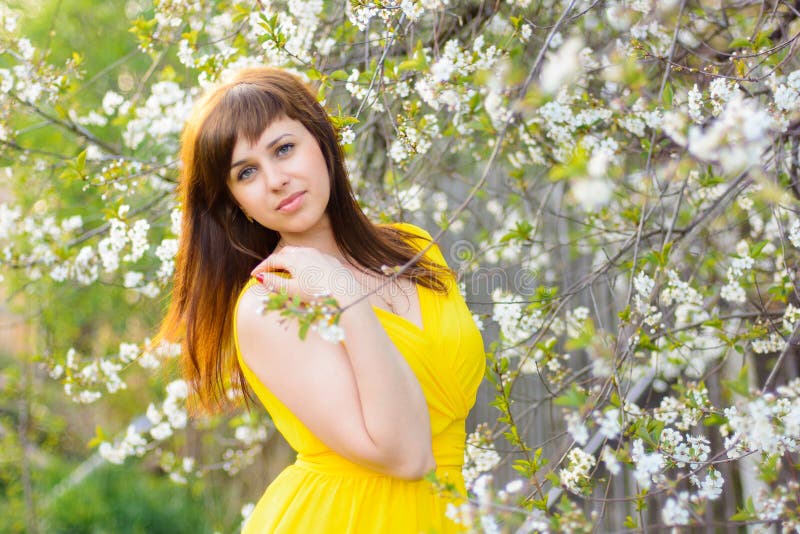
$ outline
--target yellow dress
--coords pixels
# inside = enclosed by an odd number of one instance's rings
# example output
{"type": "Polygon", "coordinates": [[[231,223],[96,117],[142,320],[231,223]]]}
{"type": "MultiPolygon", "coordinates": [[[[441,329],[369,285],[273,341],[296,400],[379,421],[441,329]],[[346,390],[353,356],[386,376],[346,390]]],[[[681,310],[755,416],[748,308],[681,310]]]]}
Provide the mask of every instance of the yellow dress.
{"type": "MultiPolygon", "coordinates": [[[[406,534],[459,532],[458,526],[445,516],[446,505],[454,499],[438,491],[427,481],[405,481],[375,472],[345,459],[328,448],[314,435],[264,386],[243,361],[236,338],[238,359],[248,383],[269,413],[276,427],[298,454],[296,462],[280,473],[264,492],[243,529],[244,534],[280,533],[287,534],[345,534],[386,533],[406,534]]],[[[454,485],[460,495],[466,495],[461,471],[465,444],[465,419],[476,398],[477,390],[484,374],[485,356],[482,338],[462,297],[451,278],[447,295],[417,285],[423,329],[402,317],[380,308],[374,308],[381,323],[418,378],[428,405],[432,430],[432,447],[437,466],[437,479],[454,485]]],[[[401,223],[394,225],[430,240],[430,235],[416,226],[401,223]]],[[[441,252],[434,246],[426,254],[431,261],[446,264],[441,252]]],[[[415,239],[415,246],[424,246],[428,241],[415,239]]]]}

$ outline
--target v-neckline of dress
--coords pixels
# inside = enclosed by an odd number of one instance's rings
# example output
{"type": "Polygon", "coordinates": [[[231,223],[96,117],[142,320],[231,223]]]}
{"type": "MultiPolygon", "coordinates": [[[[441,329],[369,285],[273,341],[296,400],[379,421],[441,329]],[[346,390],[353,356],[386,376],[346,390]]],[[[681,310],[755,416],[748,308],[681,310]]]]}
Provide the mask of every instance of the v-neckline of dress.
{"type": "Polygon", "coordinates": [[[417,295],[417,299],[421,324],[420,326],[403,316],[381,307],[372,305],[373,310],[375,311],[391,317],[397,318],[409,328],[413,330],[422,336],[427,336],[426,313],[425,298],[423,289],[420,285],[415,283],[414,285],[417,295]]]}

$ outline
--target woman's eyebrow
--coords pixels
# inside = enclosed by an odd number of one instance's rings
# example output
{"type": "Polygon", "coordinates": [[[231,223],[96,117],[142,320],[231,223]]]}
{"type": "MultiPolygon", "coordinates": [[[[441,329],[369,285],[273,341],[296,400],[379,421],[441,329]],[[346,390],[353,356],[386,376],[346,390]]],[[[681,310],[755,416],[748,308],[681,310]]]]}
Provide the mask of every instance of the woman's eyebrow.
{"type": "MultiPolygon", "coordinates": [[[[269,149],[278,143],[282,139],[287,136],[291,136],[292,134],[287,132],[280,135],[267,144],[265,148],[269,149]]],[[[247,162],[247,158],[236,162],[231,165],[230,169],[232,170],[237,167],[242,165],[247,162]]]]}

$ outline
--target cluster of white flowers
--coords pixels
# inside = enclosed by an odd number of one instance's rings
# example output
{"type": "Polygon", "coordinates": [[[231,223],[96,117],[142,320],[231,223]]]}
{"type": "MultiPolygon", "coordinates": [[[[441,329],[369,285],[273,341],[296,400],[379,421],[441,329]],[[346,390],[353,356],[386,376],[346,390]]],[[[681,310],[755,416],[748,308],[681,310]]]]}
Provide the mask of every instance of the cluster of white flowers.
{"type": "Polygon", "coordinates": [[[493,292],[492,299],[494,303],[492,318],[499,326],[504,340],[510,345],[514,345],[535,334],[542,325],[542,319],[540,310],[529,311],[521,300],[520,296],[505,293],[501,289],[497,289],[493,292]]]}
{"type": "MultiPolygon", "coordinates": [[[[210,50],[198,55],[195,54],[196,43],[193,43],[185,37],[179,40],[177,56],[180,62],[187,67],[198,69],[229,64],[231,59],[235,56],[237,49],[230,44],[230,36],[235,35],[239,29],[239,25],[230,12],[224,12],[208,18],[203,22],[202,27],[208,34],[210,43],[214,46],[210,50]]],[[[254,15],[258,16],[259,12],[254,10],[248,20],[252,23],[254,15]]],[[[190,20],[190,24],[199,29],[200,25],[190,20]]],[[[252,33],[247,37],[253,37],[252,33]]]]}
{"type": "Polygon", "coordinates": [[[182,456],[177,455],[171,451],[166,451],[162,449],[156,449],[156,455],[160,454],[159,465],[164,472],[168,473],[171,481],[177,484],[187,484],[187,476],[194,474],[196,461],[194,457],[188,456],[182,456]]]}
{"type": "Polygon", "coordinates": [[[251,422],[248,424],[244,424],[237,426],[234,432],[235,438],[240,441],[246,446],[249,447],[260,442],[262,443],[266,441],[267,437],[267,430],[265,426],[260,424],[254,424],[251,422]]]}
{"type": "Polygon", "coordinates": [[[658,407],[653,410],[653,417],[657,420],[661,421],[668,425],[673,425],[678,429],[682,431],[687,431],[699,423],[704,414],[704,410],[709,410],[711,406],[708,396],[708,391],[702,383],[693,385],[687,392],[685,396],[680,399],[670,396],[665,396],[662,400],[658,407]]]}
{"type": "Polygon", "coordinates": [[[188,395],[188,386],[185,381],[179,379],[170,383],[166,387],[167,396],[160,409],[151,404],[148,408],[147,413],[147,418],[153,426],[150,429],[150,433],[153,439],[157,441],[163,440],[172,435],[174,429],[181,429],[185,427],[187,422],[188,416],[184,407],[185,401],[188,395]]]}
{"type": "Polygon", "coordinates": [[[728,302],[742,304],[746,302],[746,293],[740,282],[743,276],[753,267],[754,261],[749,255],[747,243],[743,241],[736,245],[738,257],[733,259],[727,273],[728,282],[721,288],[720,296],[728,302]]]}
{"type": "Polygon", "coordinates": [[[640,487],[645,490],[650,488],[655,478],[659,478],[663,476],[662,471],[666,464],[665,460],[662,454],[656,451],[648,453],[644,452],[644,445],[642,439],[636,439],[633,444],[631,452],[631,458],[635,464],[634,476],[640,487]]]}
{"type": "Polygon", "coordinates": [[[643,42],[647,42],[652,49],[654,54],[665,56],[667,55],[672,43],[672,35],[656,20],[650,20],[643,18],[640,22],[634,25],[630,29],[630,33],[632,37],[643,42]]]}
{"type": "Polygon", "coordinates": [[[662,509],[662,519],[667,526],[676,526],[687,525],[690,519],[689,500],[689,492],[683,491],[678,493],[676,497],[671,497],[666,500],[662,509]]]}
{"type": "MultiPolygon", "coordinates": [[[[72,216],[64,219],[57,225],[53,217],[48,217],[43,220],[28,217],[16,226],[17,235],[8,237],[26,238],[33,246],[30,253],[19,257],[20,261],[32,265],[32,270],[38,270],[39,266],[49,267],[48,273],[51,279],[58,282],[74,281],[81,285],[90,285],[100,278],[101,272],[110,274],[119,271],[123,263],[130,264],[139,261],[151,248],[148,239],[150,223],[143,219],[136,220],[130,226],[121,218],[113,217],[108,220],[105,235],[96,243],[96,248],[91,245],[82,246],[73,257],[59,261],[48,244],[54,242],[68,242],[75,232],[83,228],[83,222],[80,216],[72,216]],[[32,224],[38,225],[34,231],[32,224]]],[[[123,274],[125,288],[131,288],[148,297],[154,297],[160,293],[160,287],[151,281],[145,284],[144,274],[136,271],[128,271],[123,274]]],[[[171,268],[175,251],[174,247],[169,250],[161,250],[162,262],[166,263],[160,283],[164,286],[172,272],[171,268]]],[[[0,206],[0,243],[4,235],[5,222],[19,221],[19,212],[4,212],[0,206]]],[[[120,207],[120,217],[124,217],[128,207],[124,205],[120,207]]]]}
{"type": "MultiPolygon", "coordinates": [[[[0,69],[0,104],[9,107],[0,111],[0,118],[4,118],[10,107],[15,105],[14,99],[7,99],[6,95],[12,95],[24,103],[34,105],[41,103],[54,104],[59,94],[71,81],[66,75],[46,62],[38,59],[40,55],[29,39],[24,37],[12,37],[11,41],[4,39],[0,46],[1,54],[5,45],[16,51],[12,56],[5,54],[5,58],[12,58],[18,63],[0,69]]],[[[6,22],[16,26],[16,15],[7,15],[6,22]]],[[[76,66],[74,58],[67,62],[67,73],[76,66]]],[[[72,72],[77,76],[79,72],[72,72]]]]}
{"type": "Polygon", "coordinates": [[[564,417],[566,424],[568,433],[577,444],[583,446],[587,443],[589,437],[584,418],[579,412],[573,411],[565,411],[564,417]]]}
{"type": "MultiPolygon", "coordinates": [[[[740,91],[732,89],[722,90],[723,85],[718,84],[717,91],[712,93],[711,103],[715,106],[721,106],[719,115],[706,126],[691,125],[685,137],[682,132],[685,121],[674,129],[665,126],[665,131],[676,143],[687,146],[691,155],[702,161],[718,163],[726,173],[740,172],[752,166],[760,163],[762,153],[770,138],[769,132],[776,128],[776,123],[772,116],[760,106],[757,100],[745,97],[740,91]]],[[[671,121],[677,119],[678,112],[670,112],[671,121]]]]}
{"type": "Polygon", "coordinates": [[[242,449],[237,449],[229,448],[224,451],[222,456],[222,469],[228,474],[232,476],[238,473],[244,468],[253,464],[261,453],[263,447],[260,442],[252,446],[242,449]]]}
{"type": "Polygon", "coordinates": [[[590,316],[590,310],[584,306],[579,306],[567,312],[564,323],[566,327],[566,333],[568,337],[572,338],[581,336],[586,330],[586,323],[590,316]]]}
{"type": "Polygon", "coordinates": [[[389,149],[389,156],[397,163],[403,165],[407,164],[407,160],[413,155],[423,155],[427,153],[432,146],[433,140],[439,136],[440,131],[438,122],[435,115],[429,113],[419,125],[414,124],[410,121],[404,121],[398,125],[398,135],[393,141],[389,149]],[[422,129],[417,127],[422,125],[422,129]]]}
{"type": "Polygon", "coordinates": [[[789,230],[788,237],[789,241],[797,248],[800,248],[800,220],[794,220],[789,230]]]}
{"type": "Polygon", "coordinates": [[[161,262],[157,274],[158,279],[165,283],[170,280],[174,272],[175,264],[175,258],[178,248],[178,240],[173,238],[165,238],[155,250],[155,255],[161,262]]]}
{"type": "Polygon", "coordinates": [[[721,78],[714,78],[709,85],[709,96],[712,106],[712,114],[716,116],[720,115],[728,103],[733,97],[739,93],[739,87],[737,83],[721,78]]]}
{"type": "Polygon", "coordinates": [[[613,475],[617,475],[620,474],[622,468],[614,450],[610,446],[606,445],[602,449],[600,457],[609,473],[613,475]]]}
{"type": "Polygon", "coordinates": [[[182,89],[177,83],[170,81],[163,81],[152,85],[150,89],[151,93],[143,105],[136,108],[133,119],[128,122],[122,138],[128,148],[135,149],[148,139],[161,146],[164,150],[172,152],[177,150],[177,140],[193,104],[193,98],[190,92],[182,89]]]}
{"type": "Polygon", "coordinates": [[[696,498],[699,500],[705,500],[712,501],[718,499],[722,494],[722,489],[724,485],[724,480],[719,472],[710,466],[704,479],[701,482],[695,473],[690,476],[690,482],[695,486],[699,488],[696,498]]]}
{"type": "Polygon", "coordinates": [[[635,309],[642,313],[650,313],[652,310],[650,303],[651,296],[655,288],[655,280],[644,272],[639,272],[634,278],[633,285],[636,292],[634,296],[635,309]]]}
{"type": "Polygon", "coordinates": [[[766,393],[747,402],[725,408],[724,414],[728,421],[721,429],[722,434],[726,436],[725,443],[729,458],[736,458],[747,452],[761,452],[771,455],[800,450],[800,379],[795,379],[785,386],[777,388],[776,394],[766,393]]]}
{"type": "Polygon", "coordinates": [[[685,440],[683,434],[670,428],[665,428],[662,432],[660,442],[661,450],[680,468],[684,467],[688,464],[692,470],[696,470],[700,463],[704,462],[708,459],[710,451],[710,442],[703,436],[686,435],[685,440]]]}
{"type": "Polygon", "coordinates": [[[645,136],[645,128],[657,129],[661,126],[663,119],[661,110],[657,108],[651,109],[647,109],[647,102],[642,98],[638,98],[629,111],[616,119],[619,125],[640,138],[645,136]]]}
{"type": "Polygon", "coordinates": [[[550,53],[541,71],[540,78],[540,86],[543,91],[548,94],[554,94],[577,77],[581,71],[580,52],[584,47],[584,43],[580,38],[574,37],[570,37],[558,49],[555,53],[550,53]]]}
{"type": "Polygon", "coordinates": [[[312,324],[312,329],[316,331],[324,340],[334,344],[340,343],[345,341],[345,331],[341,326],[332,322],[328,318],[324,318],[312,324]]]}
{"type": "Polygon", "coordinates": [[[94,359],[82,366],[80,364],[80,356],[74,348],[70,348],[65,355],[64,365],[57,364],[50,371],[50,376],[57,380],[63,378],[63,387],[66,395],[75,402],[85,404],[92,403],[101,398],[102,394],[99,388],[104,387],[111,394],[127,388],[127,384],[123,382],[119,374],[123,366],[112,359],[100,358],[94,359]]]}
{"type": "MultiPolygon", "coordinates": [[[[188,392],[188,387],[185,381],[179,379],[168,384],[165,389],[167,395],[160,408],[150,404],[144,417],[129,426],[124,437],[115,443],[105,441],[100,444],[98,451],[103,458],[111,463],[120,464],[129,456],[142,456],[152,445],[144,435],[147,431],[154,442],[161,441],[171,436],[175,430],[184,428],[188,420],[188,415],[184,407],[188,392]]],[[[190,460],[192,466],[194,460],[190,460]]]]}
{"type": "Polygon", "coordinates": [[[785,347],[785,342],[781,335],[775,332],[771,332],[767,337],[751,340],[751,348],[754,354],[769,354],[779,352],[785,347]]]}
{"type": "Polygon", "coordinates": [[[617,439],[622,431],[621,412],[618,408],[610,408],[601,413],[595,413],[596,419],[601,435],[607,439],[612,440],[617,439]]]}
{"type": "Polygon", "coordinates": [[[125,436],[115,444],[105,441],[100,444],[98,448],[98,452],[102,458],[111,463],[116,464],[122,464],[126,458],[134,456],[141,457],[148,451],[148,442],[137,428],[136,424],[130,424],[127,429],[125,436]]]}
{"type": "MultiPolygon", "coordinates": [[[[681,280],[677,272],[671,269],[666,272],[668,279],[666,286],[661,290],[659,298],[662,305],[669,306],[676,303],[685,305],[682,313],[688,313],[689,309],[696,312],[702,310],[702,297],[698,291],[690,286],[687,282],[681,280]]],[[[678,313],[676,309],[676,317],[678,313]]]]}
{"type": "Polygon", "coordinates": [[[263,48],[266,52],[267,58],[272,64],[282,64],[286,62],[287,53],[301,62],[311,62],[311,50],[315,42],[315,36],[320,23],[320,16],[323,6],[322,0],[288,0],[286,10],[277,11],[278,30],[286,39],[282,49],[278,48],[274,41],[268,40],[263,42],[263,48]]]}
{"type": "Polygon", "coordinates": [[[786,308],[782,320],[782,325],[787,334],[792,332],[797,324],[800,320],[800,307],[795,307],[792,303],[788,303],[786,308]]]}
{"type": "Polygon", "coordinates": [[[753,499],[753,508],[755,508],[757,517],[763,521],[778,521],[782,519],[783,512],[789,502],[796,499],[797,491],[797,482],[790,482],[789,487],[794,486],[794,490],[788,496],[785,487],[779,486],[774,494],[770,494],[764,489],[756,493],[753,499]]]}
{"type": "MultiPolygon", "coordinates": [[[[490,87],[481,86],[478,90],[470,83],[463,82],[463,78],[481,70],[488,70],[495,67],[500,57],[500,51],[493,45],[487,44],[483,35],[479,35],[473,42],[471,48],[464,47],[456,40],[451,40],[446,43],[441,53],[434,61],[431,57],[431,52],[428,48],[421,52],[431,65],[430,71],[417,78],[414,84],[414,90],[423,102],[435,111],[445,110],[452,113],[448,118],[450,123],[461,135],[467,135],[471,130],[471,126],[463,119],[464,115],[471,107],[470,103],[479,90],[484,94],[484,108],[494,122],[509,114],[502,104],[502,89],[498,80],[494,81],[490,87]]],[[[393,91],[396,96],[404,100],[408,86],[405,81],[399,81],[395,86],[393,91]]]]}
{"type": "Polygon", "coordinates": [[[471,433],[467,436],[462,473],[468,488],[473,487],[474,483],[481,474],[489,472],[497,466],[501,459],[491,439],[488,427],[484,424],[479,424],[475,431],[471,433]]]}
{"type": "Polygon", "coordinates": [[[422,206],[422,200],[425,193],[422,187],[418,183],[413,183],[405,188],[399,190],[397,196],[397,202],[402,210],[408,213],[413,213],[419,211],[422,206]]]}
{"type": "Polygon", "coordinates": [[[591,469],[596,465],[596,457],[577,447],[570,450],[567,456],[568,465],[560,470],[559,477],[562,485],[572,492],[579,493],[583,487],[590,482],[591,469]]]}
{"type": "MultiPolygon", "coordinates": [[[[489,474],[484,474],[477,479],[472,486],[471,490],[474,495],[474,500],[464,502],[460,504],[448,503],[445,512],[445,516],[456,524],[471,532],[476,531],[500,534],[501,530],[500,524],[506,523],[501,515],[503,508],[508,509],[507,503],[513,497],[521,493],[526,485],[521,479],[510,480],[503,489],[495,491],[493,485],[493,477],[489,474]],[[496,512],[493,508],[495,504],[499,505],[496,512]]],[[[549,523],[546,516],[540,509],[526,515],[525,523],[516,531],[521,533],[534,532],[549,533],[549,523]]]]}
{"type": "Polygon", "coordinates": [[[553,140],[557,146],[552,154],[560,161],[567,162],[574,152],[577,129],[584,127],[591,127],[604,132],[599,136],[607,143],[611,142],[607,131],[602,130],[613,116],[613,112],[609,109],[600,107],[588,107],[580,109],[581,102],[580,93],[563,90],[557,94],[556,99],[546,103],[536,110],[535,122],[543,126],[547,137],[553,140]],[[573,103],[577,106],[577,111],[572,108],[573,103]]]}
{"type": "Polygon", "coordinates": [[[800,105],[800,70],[795,70],[786,77],[786,83],[778,85],[773,90],[773,98],[778,109],[785,112],[793,112],[797,110],[800,105]]]}
{"type": "Polygon", "coordinates": [[[693,87],[688,93],[687,98],[688,114],[692,121],[696,123],[703,123],[703,118],[702,110],[703,104],[703,98],[701,93],[696,84],[693,87]]]}

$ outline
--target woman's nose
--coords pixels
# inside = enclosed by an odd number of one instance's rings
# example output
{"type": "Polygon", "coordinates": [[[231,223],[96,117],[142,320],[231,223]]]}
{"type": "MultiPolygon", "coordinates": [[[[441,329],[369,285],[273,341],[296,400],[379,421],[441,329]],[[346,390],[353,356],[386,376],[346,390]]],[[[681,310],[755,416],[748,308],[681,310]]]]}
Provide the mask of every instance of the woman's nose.
{"type": "Polygon", "coordinates": [[[275,190],[283,189],[289,183],[289,178],[278,166],[265,166],[263,174],[264,180],[268,188],[275,190]]]}

